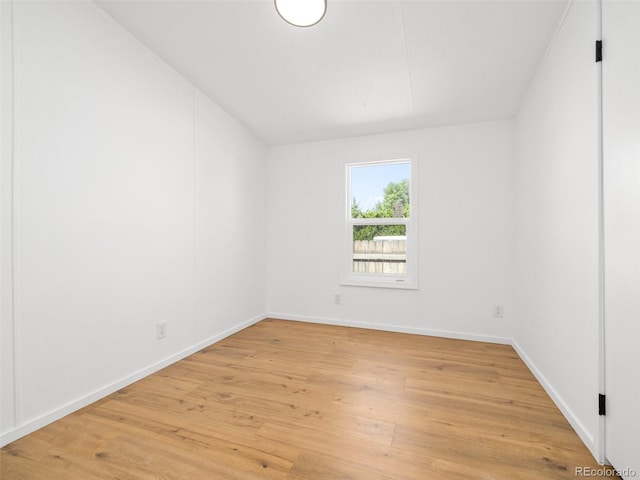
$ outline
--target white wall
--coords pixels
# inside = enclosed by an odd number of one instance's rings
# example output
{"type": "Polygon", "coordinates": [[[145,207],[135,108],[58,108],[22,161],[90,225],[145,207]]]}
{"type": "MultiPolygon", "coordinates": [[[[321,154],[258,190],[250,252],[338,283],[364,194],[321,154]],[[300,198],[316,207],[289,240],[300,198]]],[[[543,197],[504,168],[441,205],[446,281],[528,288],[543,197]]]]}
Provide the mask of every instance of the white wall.
{"type": "Polygon", "coordinates": [[[596,3],[591,1],[575,1],[571,6],[517,116],[516,125],[517,172],[516,177],[517,195],[514,345],[563,411],[587,446],[596,454],[598,427],[597,401],[598,387],[598,315],[599,309],[598,202],[597,113],[597,82],[594,46],[596,27],[596,3]]]}
{"type": "Polygon", "coordinates": [[[492,123],[422,130],[328,142],[295,145],[270,148],[268,168],[268,266],[267,309],[270,316],[343,324],[356,324],[370,327],[505,342],[510,342],[512,309],[511,277],[512,273],[513,217],[512,122],[492,123]],[[420,268],[419,291],[339,286],[344,273],[345,244],[345,164],[351,162],[402,158],[413,155],[418,161],[419,189],[420,268]],[[492,315],[493,304],[505,304],[505,319],[495,319],[492,315]],[[333,304],[333,294],[342,294],[342,305],[333,304]]]}
{"type": "Polygon", "coordinates": [[[231,118],[203,94],[196,92],[195,114],[196,198],[195,249],[196,273],[196,321],[195,340],[207,339],[224,329],[230,329],[265,312],[266,280],[266,153],[264,145],[231,118]]]}
{"type": "Polygon", "coordinates": [[[20,2],[13,5],[15,98],[13,115],[14,141],[13,158],[3,159],[3,176],[8,161],[14,169],[14,319],[2,317],[3,346],[15,325],[17,337],[9,346],[16,369],[2,368],[2,391],[14,394],[2,408],[2,443],[10,441],[261,317],[265,309],[265,146],[139,43],[96,6],[89,2],[45,3],[20,2]],[[168,323],[168,339],[156,341],[156,322],[168,323]]]}

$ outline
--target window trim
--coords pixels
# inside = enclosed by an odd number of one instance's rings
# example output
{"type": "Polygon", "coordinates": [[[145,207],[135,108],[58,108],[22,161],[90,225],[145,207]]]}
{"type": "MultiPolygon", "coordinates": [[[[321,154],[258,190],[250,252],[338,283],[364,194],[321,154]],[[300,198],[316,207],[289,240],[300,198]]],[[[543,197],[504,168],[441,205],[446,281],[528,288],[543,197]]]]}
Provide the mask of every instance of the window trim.
{"type": "Polygon", "coordinates": [[[345,209],[344,235],[345,239],[345,254],[344,275],[340,285],[349,286],[418,290],[418,267],[419,263],[418,254],[419,250],[418,235],[419,231],[418,225],[417,164],[413,155],[399,158],[384,160],[352,162],[346,164],[345,209]],[[379,218],[368,219],[360,218],[351,218],[351,204],[352,200],[351,187],[351,167],[357,167],[409,163],[409,217],[379,218]],[[353,272],[353,226],[358,225],[392,225],[401,224],[406,226],[407,275],[393,275],[362,273],[353,272]]]}

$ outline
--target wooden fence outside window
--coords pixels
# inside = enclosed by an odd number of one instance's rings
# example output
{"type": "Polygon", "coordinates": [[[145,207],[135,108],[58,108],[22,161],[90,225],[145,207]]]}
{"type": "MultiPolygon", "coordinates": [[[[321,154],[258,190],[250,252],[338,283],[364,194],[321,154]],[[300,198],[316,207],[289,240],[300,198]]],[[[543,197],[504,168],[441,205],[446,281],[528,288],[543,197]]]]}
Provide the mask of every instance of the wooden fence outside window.
{"type": "Polygon", "coordinates": [[[358,240],[354,241],[353,254],[353,273],[359,273],[386,274],[395,275],[406,275],[406,240],[358,240]]]}

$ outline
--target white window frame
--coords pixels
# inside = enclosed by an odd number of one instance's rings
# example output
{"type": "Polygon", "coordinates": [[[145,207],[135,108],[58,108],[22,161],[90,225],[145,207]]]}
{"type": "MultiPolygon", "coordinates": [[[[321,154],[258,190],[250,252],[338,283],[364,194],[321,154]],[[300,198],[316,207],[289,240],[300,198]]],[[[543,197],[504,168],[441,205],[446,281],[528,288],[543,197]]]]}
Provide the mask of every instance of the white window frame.
{"type": "Polygon", "coordinates": [[[345,254],[345,273],[341,285],[401,289],[418,289],[418,209],[417,186],[417,164],[412,157],[395,159],[347,163],[346,169],[345,235],[346,243],[345,254]],[[351,218],[351,204],[352,200],[351,183],[351,168],[358,167],[396,164],[409,163],[409,198],[410,212],[409,217],[395,218],[351,218]],[[359,273],[353,272],[353,226],[358,225],[396,225],[401,224],[406,226],[406,248],[407,252],[406,275],[359,273]]]}

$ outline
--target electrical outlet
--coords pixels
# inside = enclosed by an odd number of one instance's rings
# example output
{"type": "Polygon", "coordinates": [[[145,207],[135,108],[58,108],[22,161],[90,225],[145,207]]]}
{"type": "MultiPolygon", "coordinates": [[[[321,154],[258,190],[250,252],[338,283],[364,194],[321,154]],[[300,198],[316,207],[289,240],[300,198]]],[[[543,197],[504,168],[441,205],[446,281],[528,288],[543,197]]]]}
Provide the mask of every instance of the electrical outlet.
{"type": "Polygon", "coordinates": [[[501,304],[495,304],[493,307],[493,317],[496,318],[503,318],[504,316],[504,306],[501,304]]]}
{"type": "Polygon", "coordinates": [[[161,323],[157,323],[156,327],[157,331],[157,338],[158,340],[163,339],[165,339],[167,335],[167,323],[165,322],[159,322],[161,323]]]}
{"type": "Polygon", "coordinates": [[[334,304],[339,305],[341,305],[342,299],[340,294],[335,294],[334,297],[334,304]]]}

